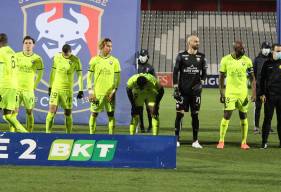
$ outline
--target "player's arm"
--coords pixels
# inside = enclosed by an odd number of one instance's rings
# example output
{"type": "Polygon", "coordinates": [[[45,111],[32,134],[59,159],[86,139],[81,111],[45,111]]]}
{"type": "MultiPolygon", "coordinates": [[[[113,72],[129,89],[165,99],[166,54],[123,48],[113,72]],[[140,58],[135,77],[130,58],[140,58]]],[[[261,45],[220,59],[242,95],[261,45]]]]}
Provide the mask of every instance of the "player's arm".
{"type": "Polygon", "coordinates": [[[204,55],[202,67],[201,80],[202,85],[205,81],[207,77],[207,68],[208,68],[205,56],[204,55]]]}
{"type": "Polygon", "coordinates": [[[181,97],[178,86],[179,76],[180,69],[181,57],[179,53],[176,59],[176,62],[173,69],[173,83],[174,91],[174,95],[173,95],[176,100],[180,99],[181,97]]]}
{"type": "Polygon", "coordinates": [[[50,97],[51,91],[55,77],[56,73],[56,60],[54,56],[54,58],[53,65],[51,70],[49,82],[49,88],[48,93],[50,97]]]}
{"type": "Polygon", "coordinates": [[[225,91],[224,89],[225,85],[224,87],[225,78],[226,76],[224,72],[220,72],[219,77],[219,83],[220,97],[220,102],[223,103],[225,102],[225,91]]]}
{"type": "Polygon", "coordinates": [[[266,73],[266,68],[268,64],[266,62],[262,67],[261,72],[260,85],[259,92],[257,94],[258,98],[259,96],[261,100],[264,104],[266,101],[265,93],[266,91],[265,92],[266,88],[266,80],[267,80],[266,76],[267,78],[266,73]]]}
{"type": "Polygon", "coordinates": [[[94,65],[91,59],[89,66],[89,68],[87,74],[87,88],[89,96],[89,100],[90,102],[94,102],[95,101],[95,97],[92,85],[92,83],[93,79],[92,81],[94,74],[94,65]]]}
{"type": "Polygon", "coordinates": [[[82,65],[79,59],[78,60],[78,65],[76,71],[78,81],[79,91],[77,95],[77,99],[82,99],[84,96],[83,89],[84,91],[83,80],[82,65]]]}
{"type": "Polygon", "coordinates": [[[251,99],[253,101],[255,101],[256,97],[256,80],[254,72],[252,65],[248,68],[249,79],[251,83],[252,90],[252,94],[251,99]]]}
{"type": "Polygon", "coordinates": [[[42,59],[40,59],[42,58],[38,59],[37,72],[36,79],[35,77],[34,89],[36,89],[43,76],[44,72],[44,65],[42,59]]]}

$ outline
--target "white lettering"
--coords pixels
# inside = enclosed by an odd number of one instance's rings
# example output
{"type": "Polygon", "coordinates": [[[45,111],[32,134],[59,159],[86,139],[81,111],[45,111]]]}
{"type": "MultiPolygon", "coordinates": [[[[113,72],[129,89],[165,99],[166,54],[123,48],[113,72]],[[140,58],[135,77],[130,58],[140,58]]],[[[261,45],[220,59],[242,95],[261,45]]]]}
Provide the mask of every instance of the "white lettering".
{"type": "Polygon", "coordinates": [[[85,157],[90,157],[90,155],[87,150],[88,148],[93,146],[93,144],[85,144],[83,145],[79,144],[75,144],[73,148],[73,149],[71,157],[72,156],[78,157],[80,153],[85,157]]]}
{"type": "Polygon", "coordinates": [[[106,156],[109,151],[109,149],[115,148],[114,147],[114,145],[112,144],[97,144],[96,148],[100,148],[101,149],[99,157],[106,157],[106,156]]]}
{"type": "MultiPolygon", "coordinates": [[[[10,139],[0,139],[0,144],[9,144],[10,143],[10,139]]],[[[8,158],[8,154],[2,153],[1,155],[0,153],[0,158],[3,159],[7,159],[8,158]]],[[[7,151],[7,146],[0,146],[0,151],[7,151]]]]}

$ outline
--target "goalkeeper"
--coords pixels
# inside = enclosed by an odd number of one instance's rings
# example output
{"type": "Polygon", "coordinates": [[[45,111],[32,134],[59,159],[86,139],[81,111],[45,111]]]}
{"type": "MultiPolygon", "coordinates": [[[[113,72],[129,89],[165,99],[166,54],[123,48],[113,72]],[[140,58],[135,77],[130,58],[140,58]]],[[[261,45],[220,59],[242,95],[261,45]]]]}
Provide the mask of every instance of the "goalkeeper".
{"type": "MultiPolygon", "coordinates": [[[[36,41],[30,36],[26,36],[23,40],[23,51],[16,53],[17,63],[16,67],[18,98],[18,107],[15,111],[13,115],[17,116],[18,110],[22,102],[26,110],[26,127],[29,132],[32,132],[34,127],[34,118],[32,110],[35,104],[35,100],[34,91],[39,83],[43,75],[43,71],[44,67],[41,57],[33,52],[33,48],[36,41]]],[[[15,132],[15,128],[11,125],[10,130],[11,132],[15,132]]]]}
{"type": "Polygon", "coordinates": [[[152,116],[152,134],[154,135],[158,135],[159,131],[159,105],[162,98],[164,94],[164,90],[163,88],[155,77],[149,74],[141,74],[143,73],[134,75],[128,80],[127,85],[127,94],[132,106],[131,113],[132,117],[130,125],[130,135],[134,135],[136,131],[136,125],[138,124],[139,116],[139,111],[142,110],[142,107],[146,100],[148,103],[149,109],[152,116]]]}
{"type": "Polygon", "coordinates": [[[181,146],[180,145],[180,132],[182,125],[182,120],[184,116],[184,112],[188,112],[190,107],[192,121],[193,139],[192,148],[202,148],[198,140],[199,126],[199,118],[198,116],[200,108],[201,102],[201,98],[202,84],[205,80],[207,75],[206,72],[206,68],[207,68],[205,56],[204,54],[198,51],[199,47],[199,37],[191,35],[187,40],[187,50],[183,52],[178,54],[174,67],[173,74],[174,93],[174,97],[176,100],[176,110],[175,131],[175,135],[177,138],[177,147],[181,146]]]}
{"type": "Polygon", "coordinates": [[[49,86],[50,84],[49,91],[50,100],[49,103],[49,111],[46,118],[46,133],[51,133],[51,131],[57,109],[59,105],[64,109],[66,133],[71,133],[72,129],[73,122],[72,117],[72,112],[73,90],[74,75],[76,71],[79,87],[79,91],[77,96],[77,100],[83,98],[83,85],[82,66],[80,61],[78,57],[74,56],[71,52],[71,45],[65,44],[62,49],[62,53],[55,54],[51,72],[49,86]]]}

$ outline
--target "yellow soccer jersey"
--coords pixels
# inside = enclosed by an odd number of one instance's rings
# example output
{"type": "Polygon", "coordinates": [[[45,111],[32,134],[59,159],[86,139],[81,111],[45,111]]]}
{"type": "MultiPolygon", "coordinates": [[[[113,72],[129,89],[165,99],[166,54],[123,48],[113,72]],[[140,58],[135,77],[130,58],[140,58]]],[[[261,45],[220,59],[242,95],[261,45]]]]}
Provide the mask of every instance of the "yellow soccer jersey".
{"type": "Polygon", "coordinates": [[[34,84],[36,72],[38,70],[43,70],[44,68],[43,62],[41,57],[38,55],[34,53],[32,55],[28,56],[26,55],[22,52],[17,52],[19,53],[16,53],[17,62],[16,69],[17,78],[18,90],[22,90],[31,91],[34,89],[34,84]]]}
{"type": "MultiPolygon", "coordinates": [[[[111,55],[107,57],[98,56],[94,57],[90,60],[88,73],[89,72],[94,74],[94,91],[96,96],[103,96],[109,94],[112,90],[113,89],[118,87],[118,83],[116,86],[115,81],[115,73],[120,73],[121,69],[120,68],[120,64],[117,58],[116,58],[111,55]]],[[[87,87],[88,89],[92,89],[92,85],[91,78],[87,78],[87,87]]]]}
{"type": "Polygon", "coordinates": [[[82,66],[79,58],[73,55],[72,54],[69,58],[65,58],[62,54],[63,53],[59,53],[54,56],[53,70],[54,76],[53,78],[52,76],[50,82],[52,89],[61,90],[73,90],[74,76],[74,74],[77,70],[77,72],[82,71],[82,66]]]}
{"type": "Polygon", "coordinates": [[[15,53],[9,46],[5,46],[0,48],[0,88],[7,88],[16,89],[17,87],[17,81],[15,72],[16,64],[16,60],[15,53]]]}
{"type": "Polygon", "coordinates": [[[248,94],[247,81],[247,72],[253,70],[253,67],[251,59],[246,56],[242,56],[241,58],[237,60],[238,59],[233,58],[231,54],[224,56],[221,61],[220,69],[220,73],[221,72],[225,73],[227,77],[226,80],[226,88],[225,95],[228,96],[232,95],[233,96],[239,96],[243,95],[243,96],[248,94]]]}

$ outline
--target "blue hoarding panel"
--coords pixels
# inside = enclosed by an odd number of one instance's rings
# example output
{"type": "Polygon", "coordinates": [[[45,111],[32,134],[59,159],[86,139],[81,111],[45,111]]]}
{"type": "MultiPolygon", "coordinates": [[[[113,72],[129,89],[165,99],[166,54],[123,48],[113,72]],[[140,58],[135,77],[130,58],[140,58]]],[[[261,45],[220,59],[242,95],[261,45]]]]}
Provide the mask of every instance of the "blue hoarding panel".
{"type": "Polygon", "coordinates": [[[136,168],[176,168],[176,140],[174,136],[153,136],[105,135],[71,134],[51,134],[37,133],[31,134],[9,133],[2,132],[0,135],[0,164],[5,165],[28,165],[51,166],[74,166],[97,167],[136,168]]]}

